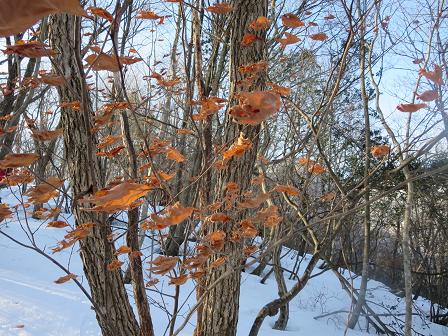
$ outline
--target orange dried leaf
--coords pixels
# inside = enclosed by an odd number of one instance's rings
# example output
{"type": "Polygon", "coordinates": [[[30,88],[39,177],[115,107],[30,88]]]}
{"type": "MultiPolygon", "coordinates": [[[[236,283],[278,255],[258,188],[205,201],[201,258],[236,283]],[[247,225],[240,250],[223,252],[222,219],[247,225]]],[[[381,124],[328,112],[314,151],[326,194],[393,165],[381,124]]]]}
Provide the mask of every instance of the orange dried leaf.
{"type": "Polygon", "coordinates": [[[117,259],[114,259],[112,262],[107,265],[107,269],[110,271],[114,271],[115,270],[120,269],[120,267],[125,263],[117,259]]]}
{"type": "Polygon", "coordinates": [[[298,43],[301,39],[295,35],[287,32],[285,32],[285,37],[283,38],[277,38],[274,40],[281,44],[281,48],[285,48],[288,45],[298,43]]]}
{"type": "Polygon", "coordinates": [[[231,221],[232,219],[231,217],[224,213],[218,212],[220,213],[215,213],[209,216],[208,219],[209,221],[214,222],[224,222],[231,221]]]}
{"type": "Polygon", "coordinates": [[[412,113],[424,108],[428,107],[428,105],[424,103],[414,104],[416,103],[410,103],[408,104],[404,103],[397,106],[397,110],[401,111],[402,112],[407,112],[412,113]]]}
{"type": "Polygon", "coordinates": [[[416,94],[416,97],[420,100],[427,102],[432,101],[438,98],[438,92],[435,90],[428,90],[420,94],[416,94]]]}
{"type": "Polygon", "coordinates": [[[226,262],[227,258],[228,257],[223,256],[216,259],[216,260],[212,262],[209,266],[210,269],[213,269],[223,265],[226,262]]]}
{"type": "Polygon", "coordinates": [[[0,21],[0,37],[12,36],[24,31],[33,25],[42,18],[48,15],[56,13],[66,13],[74,15],[84,16],[87,14],[81,6],[79,0],[47,0],[43,1],[21,0],[17,0],[11,1],[7,0],[1,2],[0,21]]]}
{"type": "Polygon", "coordinates": [[[37,79],[42,83],[53,86],[60,86],[64,85],[66,81],[64,77],[62,76],[57,75],[53,74],[41,74],[40,78],[37,79]]]}
{"type": "Polygon", "coordinates": [[[291,13],[286,13],[281,17],[283,25],[290,28],[294,28],[301,27],[305,25],[295,14],[291,13]]]}
{"type": "Polygon", "coordinates": [[[168,283],[174,285],[179,286],[185,284],[188,279],[188,275],[186,274],[175,277],[170,277],[170,282],[168,283]]]}
{"type": "Polygon", "coordinates": [[[182,129],[177,129],[176,132],[177,134],[182,135],[188,135],[196,133],[194,131],[189,129],[181,128],[182,129]]]}
{"type": "Polygon", "coordinates": [[[114,255],[118,255],[127,254],[132,252],[132,250],[129,246],[124,245],[120,246],[115,252],[114,255]]]}
{"type": "Polygon", "coordinates": [[[259,39],[255,34],[250,33],[246,33],[243,37],[241,41],[241,45],[244,46],[248,46],[255,42],[255,41],[259,39]]]}
{"type": "Polygon", "coordinates": [[[243,252],[246,257],[249,256],[254,253],[259,250],[258,246],[254,245],[249,245],[251,246],[246,246],[243,250],[243,252]]]}
{"type": "Polygon", "coordinates": [[[173,160],[179,163],[183,162],[185,161],[185,157],[176,149],[174,147],[170,147],[167,152],[167,158],[171,160],[173,160]]]}
{"type": "Polygon", "coordinates": [[[194,208],[190,207],[182,207],[178,201],[172,206],[167,207],[162,213],[162,216],[155,214],[151,214],[151,218],[158,226],[162,228],[167,227],[173,225],[177,225],[181,223],[192,215],[194,208]]]}
{"type": "Polygon", "coordinates": [[[109,135],[105,137],[101,143],[97,144],[97,148],[100,149],[106,148],[108,146],[113,144],[118,141],[122,139],[122,136],[117,136],[109,135]]]}
{"type": "Polygon", "coordinates": [[[33,129],[32,130],[32,137],[37,140],[40,141],[44,142],[46,141],[50,141],[59,136],[62,134],[63,134],[63,128],[57,128],[59,129],[45,131],[41,131],[33,129]]]}
{"type": "Polygon", "coordinates": [[[114,157],[126,147],[123,146],[118,146],[114,148],[113,147],[110,151],[98,152],[95,154],[98,156],[103,157],[107,157],[111,158],[114,157]]]}
{"type": "Polygon", "coordinates": [[[244,92],[239,94],[239,104],[229,109],[229,114],[234,118],[237,123],[242,124],[257,125],[279,111],[281,106],[281,102],[280,95],[269,91],[254,91],[252,92],[244,92]]]}
{"type": "Polygon", "coordinates": [[[39,159],[39,155],[34,153],[23,153],[19,154],[9,154],[5,155],[4,159],[0,161],[0,167],[1,169],[12,168],[23,167],[31,165],[34,162],[39,159]]]}
{"type": "Polygon", "coordinates": [[[80,202],[85,203],[95,203],[95,207],[84,210],[105,212],[112,213],[121,210],[125,210],[129,208],[133,202],[146,195],[152,188],[147,185],[128,182],[124,182],[108,190],[100,190],[92,196],[81,199],[80,202]]]}
{"type": "Polygon", "coordinates": [[[54,281],[54,283],[58,284],[62,284],[69,281],[70,280],[77,278],[77,275],[76,275],[72,273],[65,275],[66,276],[61,276],[61,277],[54,281]]]}
{"type": "Polygon", "coordinates": [[[69,224],[63,221],[53,221],[49,223],[48,223],[47,227],[50,228],[63,228],[69,226],[69,224]]]}
{"type": "Polygon", "coordinates": [[[314,34],[311,34],[310,37],[312,40],[319,41],[324,41],[329,38],[328,37],[325,33],[318,33],[314,34]]]}
{"type": "Polygon", "coordinates": [[[276,185],[272,190],[272,191],[285,193],[292,196],[299,196],[299,191],[296,187],[288,185],[276,185]]]}
{"type": "Polygon", "coordinates": [[[424,76],[426,78],[430,80],[436,84],[441,85],[443,84],[443,80],[442,75],[443,77],[442,68],[438,65],[434,64],[433,66],[434,70],[432,71],[428,71],[425,69],[420,69],[419,74],[420,76],[424,76]]]}
{"type": "Polygon", "coordinates": [[[152,261],[148,262],[150,264],[154,266],[149,269],[149,270],[155,274],[160,275],[166,274],[175,268],[179,259],[178,257],[158,256],[157,258],[152,261]]]}
{"type": "Polygon", "coordinates": [[[7,204],[1,203],[0,204],[0,222],[8,218],[11,218],[12,216],[12,212],[7,204]]]}
{"type": "Polygon", "coordinates": [[[389,155],[390,151],[390,147],[387,145],[374,145],[376,146],[372,146],[371,151],[372,156],[377,157],[385,156],[389,155]]]}
{"type": "Polygon", "coordinates": [[[16,54],[24,57],[33,58],[47,57],[56,55],[56,52],[48,47],[48,46],[38,41],[33,41],[25,43],[18,44],[11,46],[7,46],[3,53],[8,55],[9,54],[16,54]]]}
{"type": "Polygon", "coordinates": [[[263,16],[259,16],[258,18],[253,21],[249,24],[249,28],[253,29],[254,30],[261,30],[269,28],[271,22],[267,17],[263,16]]]}
{"type": "Polygon", "coordinates": [[[244,134],[240,133],[238,140],[229,147],[229,149],[224,152],[223,155],[224,160],[228,160],[235,156],[242,156],[246,151],[252,147],[252,142],[248,139],[244,138],[244,134]]]}
{"type": "Polygon", "coordinates": [[[217,3],[206,8],[206,10],[212,13],[217,14],[225,14],[230,12],[233,10],[233,6],[229,3],[228,3],[222,2],[224,3],[217,3]]]}
{"type": "Polygon", "coordinates": [[[109,21],[109,22],[113,22],[113,16],[108,11],[104,9],[99,7],[94,7],[92,6],[87,8],[89,12],[91,12],[93,15],[101,17],[109,21]]]}
{"type": "Polygon", "coordinates": [[[282,96],[289,96],[291,92],[291,89],[286,87],[281,86],[274,83],[269,82],[268,85],[272,87],[272,91],[282,96]]]}
{"type": "Polygon", "coordinates": [[[159,284],[159,279],[155,278],[154,279],[150,279],[150,280],[146,282],[145,287],[151,287],[157,284],[158,282],[159,284]]]}

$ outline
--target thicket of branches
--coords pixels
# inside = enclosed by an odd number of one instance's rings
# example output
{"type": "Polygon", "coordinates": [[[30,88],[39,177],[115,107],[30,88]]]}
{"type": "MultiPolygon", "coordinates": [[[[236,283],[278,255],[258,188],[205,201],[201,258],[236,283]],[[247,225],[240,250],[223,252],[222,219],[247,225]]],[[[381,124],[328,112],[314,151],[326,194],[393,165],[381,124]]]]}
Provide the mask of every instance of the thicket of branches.
{"type": "Polygon", "coordinates": [[[75,281],[92,304],[103,335],[154,335],[149,300],[160,278],[168,276],[176,291],[167,333],[177,335],[196,312],[196,336],[236,335],[241,272],[253,264],[260,280],[273,271],[278,285],[278,298],[260,308],[249,335],[256,336],[266,316],[278,316],[275,329],[285,330],[289,317],[289,303],[305,287],[315,267],[334,272],[354,302],[346,325],[354,329],[361,314],[381,333],[412,335],[412,297],[424,296],[432,301],[431,321],[447,325],[448,316],[440,312],[448,305],[448,204],[447,163],[448,118],[446,86],[448,36],[446,22],[448,11],[445,2],[341,0],[329,1],[239,0],[217,3],[201,0],[112,0],[108,1],[48,0],[44,5],[35,0],[0,1],[0,36],[4,50],[0,60],[0,102],[2,186],[21,196],[17,204],[0,204],[0,235],[35,251],[54,263],[53,253],[78,247],[88,284],[85,289],[67,265],[57,264],[65,274],[56,282],[75,281]],[[365,300],[368,278],[380,279],[406,298],[406,316],[402,331],[384,324],[365,300]],[[21,224],[30,241],[19,241],[3,226],[19,211],[51,227],[67,228],[67,234],[51,251],[43,247],[25,219],[21,224]],[[311,257],[303,274],[281,268],[281,250],[287,246],[311,257]],[[187,316],[176,324],[182,286],[188,280],[196,282],[196,302],[187,316]],[[339,273],[341,267],[362,276],[361,287],[356,289],[339,273]],[[285,276],[296,281],[291,289],[286,288],[285,276]],[[132,284],[133,298],[129,298],[124,283],[132,284]],[[137,316],[132,311],[130,299],[135,301],[137,316]],[[125,246],[115,243],[125,237],[125,246]],[[117,258],[126,254],[126,264],[117,258]]]}

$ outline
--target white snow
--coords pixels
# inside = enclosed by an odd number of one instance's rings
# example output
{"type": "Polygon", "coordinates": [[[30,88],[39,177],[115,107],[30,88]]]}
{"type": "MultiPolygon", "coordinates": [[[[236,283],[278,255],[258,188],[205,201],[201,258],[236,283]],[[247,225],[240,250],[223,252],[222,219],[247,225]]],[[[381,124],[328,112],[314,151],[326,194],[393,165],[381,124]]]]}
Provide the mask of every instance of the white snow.
{"type": "MultiPolygon", "coordinates": [[[[53,281],[65,274],[58,267],[36,252],[18,245],[3,235],[0,236],[0,335],[10,336],[79,336],[100,335],[96,322],[95,315],[87,299],[73,281],[58,285],[53,281]]],[[[351,299],[342,288],[337,278],[330,270],[310,280],[305,288],[290,304],[290,320],[286,331],[278,331],[272,329],[276,317],[266,319],[259,334],[261,336],[290,336],[367,335],[365,321],[361,319],[357,330],[346,330],[347,313],[339,313],[315,320],[316,316],[340,310],[346,311],[350,309],[351,299]]],[[[242,279],[238,335],[246,336],[259,309],[278,295],[275,280],[272,275],[264,285],[260,283],[261,278],[243,272],[242,279]]],[[[75,247],[53,255],[50,250],[63,237],[65,229],[47,229],[42,221],[34,220],[27,216],[28,225],[31,230],[37,230],[35,235],[38,246],[47,251],[73,273],[77,274],[80,281],[87,285],[83,277],[81,262],[75,247]]],[[[382,318],[394,330],[400,330],[400,320],[404,320],[404,301],[390,292],[386,286],[376,281],[369,281],[368,299],[370,307],[378,313],[394,312],[399,320],[392,317],[382,318]]],[[[150,290],[151,311],[156,335],[168,335],[167,326],[173,305],[173,298],[150,290]]],[[[23,243],[30,244],[24,229],[27,230],[23,209],[18,209],[20,224],[16,217],[0,223],[1,230],[23,243]]],[[[422,335],[429,336],[439,336],[448,335],[448,328],[431,323],[425,318],[414,316],[414,330],[422,335]]],[[[195,302],[194,283],[190,280],[181,287],[181,300],[182,308],[177,319],[176,327],[181,324],[190,308],[195,302]]],[[[18,190],[1,189],[0,194],[4,203],[14,206],[20,202],[11,192],[18,190]]],[[[414,311],[424,316],[429,309],[429,301],[419,298],[414,304],[414,311]]],[[[167,294],[174,294],[174,287],[168,285],[168,281],[162,281],[153,288],[167,294]]],[[[282,260],[283,266],[292,270],[296,256],[291,250],[282,260]]],[[[180,335],[188,336],[192,335],[196,316],[193,315],[180,335]]],[[[306,267],[308,255],[301,263],[301,272],[306,267]]],[[[287,280],[288,288],[294,285],[295,281],[287,280]]],[[[355,287],[359,286],[359,279],[355,278],[353,282],[355,287]]],[[[375,334],[374,328],[370,325],[370,333],[375,334]]],[[[345,270],[344,274],[347,278],[350,274],[345,270]]],[[[132,295],[130,286],[127,292],[132,295]]],[[[321,272],[319,268],[313,274],[321,272]]]]}

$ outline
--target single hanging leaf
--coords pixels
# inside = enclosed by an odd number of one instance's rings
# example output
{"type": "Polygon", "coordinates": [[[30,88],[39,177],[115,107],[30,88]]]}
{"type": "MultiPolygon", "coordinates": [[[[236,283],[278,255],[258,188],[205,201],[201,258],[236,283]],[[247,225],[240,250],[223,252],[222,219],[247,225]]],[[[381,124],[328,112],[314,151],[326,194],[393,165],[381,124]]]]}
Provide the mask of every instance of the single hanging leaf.
{"type": "Polygon", "coordinates": [[[216,14],[225,14],[230,12],[233,10],[233,6],[229,3],[228,3],[222,2],[224,3],[217,3],[206,8],[205,9],[210,12],[216,14]]]}
{"type": "Polygon", "coordinates": [[[152,267],[148,269],[148,270],[157,275],[163,275],[169,272],[175,268],[179,259],[178,257],[177,257],[158,256],[157,258],[152,261],[148,262],[152,267]]]}
{"type": "Polygon", "coordinates": [[[15,45],[11,46],[7,46],[3,53],[8,55],[9,54],[16,54],[24,57],[33,58],[47,57],[56,55],[56,52],[48,47],[48,46],[38,41],[32,41],[25,43],[19,43],[15,45]]]}
{"type": "Polygon", "coordinates": [[[241,45],[246,46],[248,46],[255,42],[255,41],[259,39],[255,34],[250,33],[246,33],[243,37],[241,41],[241,45]]]}
{"type": "Polygon", "coordinates": [[[328,37],[325,33],[318,33],[314,34],[311,34],[310,37],[312,40],[319,41],[324,41],[329,38],[328,37]]]}
{"type": "Polygon", "coordinates": [[[22,153],[20,154],[9,154],[5,155],[4,159],[0,161],[0,167],[1,169],[23,167],[31,165],[31,164],[39,159],[39,155],[34,153],[22,153]]]}
{"type": "Polygon", "coordinates": [[[92,13],[93,15],[101,17],[109,21],[109,22],[113,22],[113,16],[106,10],[102,8],[98,7],[95,7],[91,6],[93,7],[88,7],[88,11],[92,13]]]}
{"type": "Polygon", "coordinates": [[[416,104],[414,103],[410,103],[408,104],[404,103],[397,106],[397,110],[401,111],[402,112],[408,112],[412,113],[424,108],[428,107],[428,105],[423,103],[416,104]]]}
{"type": "Polygon", "coordinates": [[[77,275],[76,275],[72,273],[65,275],[66,276],[61,276],[61,277],[54,281],[54,283],[58,284],[62,284],[71,280],[77,278],[77,275]]]}
{"type": "Polygon", "coordinates": [[[183,162],[185,161],[185,157],[176,149],[174,147],[170,147],[167,152],[167,158],[171,160],[173,160],[179,163],[183,162]]]}
{"type": "Polygon", "coordinates": [[[281,16],[283,25],[289,28],[294,28],[301,27],[305,26],[304,22],[301,21],[295,14],[291,13],[287,13],[281,16]]]}
{"type": "Polygon", "coordinates": [[[92,211],[96,211],[112,213],[121,210],[127,210],[136,201],[141,197],[145,196],[152,188],[148,185],[129,182],[123,182],[110,189],[104,189],[97,192],[92,196],[81,199],[80,202],[85,203],[95,203],[95,207],[84,210],[92,211]]]}
{"type": "Polygon", "coordinates": [[[435,90],[429,90],[420,94],[416,94],[416,97],[420,100],[427,102],[432,101],[438,98],[438,92],[435,90]]]}
{"type": "Polygon", "coordinates": [[[284,32],[285,36],[284,38],[277,38],[274,40],[281,44],[281,48],[285,48],[288,45],[297,43],[301,40],[296,35],[286,32],[285,33],[284,32]]]}
{"type": "Polygon", "coordinates": [[[390,147],[387,145],[374,145],[376,146],[372,146],[371,151],[372,156],[377,157],[385,156],[389,155],[390,151],[390,147]]]}
{"type": "Polygon", "coordinates": [[[243,133],[240,133],[239,137],[236,142],[231,145],[229,149],[224,152],[223,155],[224,160],[228,160],[235,156],[242,156],[246,151],[252,147],[252,142],[248,139],[245,138],[243,133]]]}
{"type": "Polygon", "coordinates": [[[255,125],[259,124],[280,110],[281,104],[280,95],[269,91],[255,91],[251,92],[243,92],[239,94],[239,104],[229,109],[229,114],[234,118],[237,123],[255,125]]]}
{"type": "Polygon", "coordinates": [[[261,30],[269,28],[271,22],[268,18],[264,16],[260,16],[249,24],[249,28],[250,28],[257,31],[257,30],[261,30]]]}
{"type": "Polygon", "coordinates": [[[0,37],[12,36],[24,31],[36,23],[45,16],[56,13],[66,13],[81,16],[87,16],[87,14],[81,6],[79,0],[0,0],[0,37]]]}
{"type": "Polygon", "coordinates": [[[426,69],[422,69],[419,71],[419,75],[424,77],[430,80],[436,84],[441,85],[443,84],[443,80],[442,75],[443,77],[442,68],[438,65],[434,64],[433,67],[434,70],[432,71],[427,71],[426,69]]]}

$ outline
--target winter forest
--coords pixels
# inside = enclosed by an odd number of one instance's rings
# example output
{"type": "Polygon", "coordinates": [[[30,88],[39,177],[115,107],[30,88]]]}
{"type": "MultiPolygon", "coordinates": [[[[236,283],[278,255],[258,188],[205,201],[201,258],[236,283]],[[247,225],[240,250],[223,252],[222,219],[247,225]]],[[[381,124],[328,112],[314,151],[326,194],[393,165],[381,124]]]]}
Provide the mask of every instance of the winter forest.
{"type": "Polygon", "coordinates": [[[0,336],[342,336],[393,335],[448,336],[448,57],[448,3],[443,0],[0,0],[0,336]]]}

